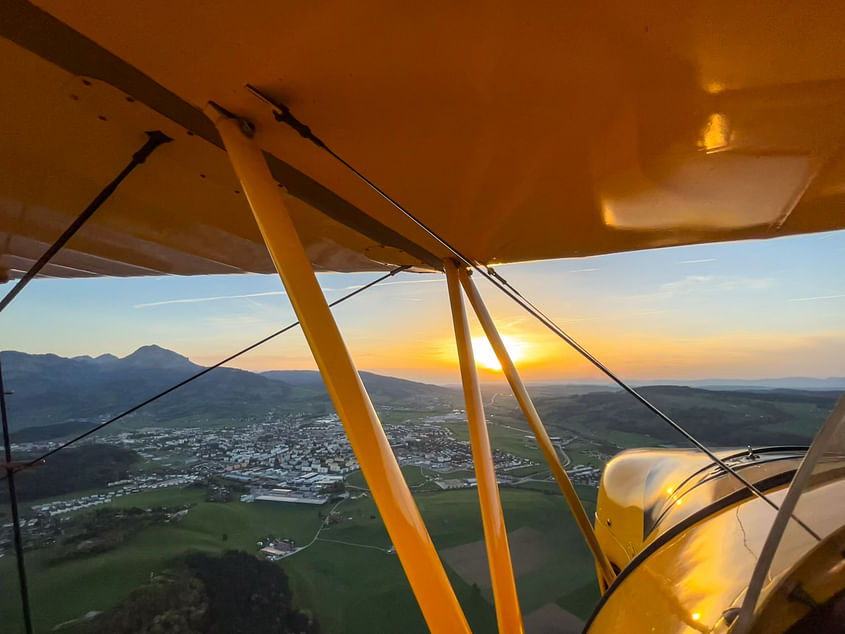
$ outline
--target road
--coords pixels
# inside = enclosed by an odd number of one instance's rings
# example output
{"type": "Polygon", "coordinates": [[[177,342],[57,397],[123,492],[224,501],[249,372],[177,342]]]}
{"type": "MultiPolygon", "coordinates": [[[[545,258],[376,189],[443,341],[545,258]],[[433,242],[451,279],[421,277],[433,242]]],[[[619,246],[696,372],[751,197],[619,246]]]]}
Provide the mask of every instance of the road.
{"type": "MultiPolygon", "coordinates": [[[[573,462],[566,452],[564,448],[572,439],[570,438],[565,441],[561,441],[555,446],[562,456],[563,457],[562,466],[565,468],[573,462]]],[[[530,430],[518,428],[508,425],[500,423],[497,423],[497,425],[520,433],[526,435],[530,433],[530,430]]]]}
{"type": "Polygon", "coordinates": [[[344,498],[336,503],[330,510],[321,524],[319,528],[310,542],[304,546],[297,548],[282,559],[284,559],[292,556],[307,549],[312,546],[318,541],[341,544],[356,547],[371,549],[390,555],[390,549],[367,544],[363,544],[332,539],[323,538],[319,537],[323,530],[327,527],[330,516],[335,510],[349,498],[344,498]]]}
{"type": "Polygon", "coordinates": [[[297,548],[283,558],[290,557],[311,547],[318,539],[320,534],[327,526],[331,513],[335,511],[339,506],[345,502],[348,498],[343,499],[338,501],[330,510],[319,527],[312,540],[304,546],[297,548]]]}

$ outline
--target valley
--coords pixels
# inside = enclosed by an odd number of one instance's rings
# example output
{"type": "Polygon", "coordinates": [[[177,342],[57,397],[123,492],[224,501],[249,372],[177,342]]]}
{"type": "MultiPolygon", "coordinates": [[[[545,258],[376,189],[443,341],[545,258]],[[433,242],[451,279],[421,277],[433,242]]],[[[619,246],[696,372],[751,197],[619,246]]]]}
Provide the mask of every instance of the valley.
{"type": "MultiPolygon", "coordinates": [[[[233,549],[266,559],[287,573],[297,608],[317,619],[323,632],[426,631],[421,614],[318,373],[304,371],[256,373],[223,368],[50,458],[46,464],[18,476],[31,595],[38,631],[86,632],[87,616],[119,608],[131,593],[161,573],[171,574],[190,553],[222,554],[233,549]],[[273,548],[262,553],[267,538],[273,536],[273,548]]],[[[493,631],[495,620],[462,398],[458,390],[362,372],[389,440],[474,631],[493,631]]],[[[526,424],[505,384],[482,386],[489,431],[512,549],[518,592],[529,632],[548,618],[573,624],[588,616],[598,597],[592,560],[526,424]]],[[[200,369],[183,356],[150,345],[125,358],[66,358],[3,352],[15,458],[35,457],[200,369]]],[[[626,395],[605,385],[530,385],[537,408],[589,514],[593,513],[601,468],[618,451],[638,446],[682,446],[676,434],[626,395]]],[[[839,395],[833,390],[705,389],[671,385],[642,387],[645,395],[711,447],[808,443],[839,395]]],[[[0,575],[15,578],[7,497],[1,497],[0,575]]],[[[0,597],[0,618],[16,631],[20,611],[16,592],[0,597]]]]}

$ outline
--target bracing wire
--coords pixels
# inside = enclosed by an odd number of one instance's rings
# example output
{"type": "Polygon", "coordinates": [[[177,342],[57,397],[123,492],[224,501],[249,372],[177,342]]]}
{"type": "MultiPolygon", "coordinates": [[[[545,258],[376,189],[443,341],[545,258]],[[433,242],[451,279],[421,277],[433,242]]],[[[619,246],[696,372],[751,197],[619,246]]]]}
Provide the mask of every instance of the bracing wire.
{"type": "MultiPolygon", "coordinates": [[[[171,141],[170,137],[159,131],[149,131],[144,145],[132,155],[131,159],[121,172],[106,186],[24,274],[11,289],[0,300],[1,313],[38,274],[109,198],[136,167],[144,163],[153,151],[160,146],[171,141]]],[[[11,445],[2,379],[0,376],[0,404],[2,411],[3,440],[5,447],[5,472],[2,478],[8,481],[14,538],[25,630],[28,634],[33,631],[32,627],[28,588],[25,569],[22,539],[14,472],[18,467],[12,467],[11,445]]]]}
{"type": "Polygon", "coordinates": [[[5,397],[6,393],[3,378],[2,368],[0,366],[0,419],[2,423],[2,433],[4,445],[5,471],[4,477],[7,481],[12,519],[13,538],[18,574],[18,581],[24,621],[24,629],[27,634],[32,634],[33,630],[27,576],[24,555],[24,550],[16,486],[13,468],[9,427],[5,397]]]}
{"type": "MultiPolygon", "coordinates": [[[[702,443],[599,360],[492,269],[484,267],[463,254],[415,215],[409,211],[333,150],[306,125],[295,117],[287,106],[270,98],[248,83],[246,88],[254,95],[271,107],[276,120],[289,126],[301,136],[325,151],[344,166],[392,206],[447,250],[458,260],[478,273],[525,310],[610,379],[659,418],[678,432],[695,447],[704,453],[715,463],[773,509],[778,510],[778,506],[753,484],[732,468],[702,443]]],[[[798,518],[793,515],[793,519],[815,538],[820,541],[819,536],[798,518]]]]}
{"type": "MultiPolygon", "coordinates": [[[[273,339],[297,327],[301,322],[296,321],[290,324],[208,367],[207,367],[136,405],[65,442],[40,456],[28,461],[16,468],[18,470],[33,466],[40,463],[60,451],[74,444],[133,413],[207,374],[213,370],[222,366],[273,339]]],[[[378,278],[329,303],[330,308],[338,305],[380,283],[402,271],[407,270],[410,266],[404,265],[395,268],[378,278]]]]}
{"type": "Polygon", "coordinates": [[[130,161],[126,166],[93,200],[81,213],[50,246],[0,301],[0,313],[6,308],[31,280],[35,277],[94,214],[117,189],[118,187],[135,168],[144,163],[151,153],[158,147],[172,140],[160,131],[147,132],[148,140],[132,157],[130,161]]]}

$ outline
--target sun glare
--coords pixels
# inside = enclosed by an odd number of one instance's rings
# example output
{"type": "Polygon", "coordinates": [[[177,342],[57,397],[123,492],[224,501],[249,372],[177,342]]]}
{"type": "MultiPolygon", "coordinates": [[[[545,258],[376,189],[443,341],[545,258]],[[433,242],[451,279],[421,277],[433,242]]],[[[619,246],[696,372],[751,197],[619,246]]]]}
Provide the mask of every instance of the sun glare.
{"type": "MultiPolygon", "coordinates": [[[[495,371],[501,371],[502,367],[491,345],[485,337],[472,338],[473,353],[477,364],[484,368],[495,371]]],[[[522,358],[522,343],[504,335],[502,339],[507,350],[515,364],[522,358]]]]}

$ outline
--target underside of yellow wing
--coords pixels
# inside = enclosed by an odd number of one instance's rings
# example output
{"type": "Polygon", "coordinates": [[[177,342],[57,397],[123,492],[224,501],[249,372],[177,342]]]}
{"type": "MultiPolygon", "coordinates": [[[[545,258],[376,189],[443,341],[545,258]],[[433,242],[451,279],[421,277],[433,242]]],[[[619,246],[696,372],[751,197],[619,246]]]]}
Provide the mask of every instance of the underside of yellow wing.
{"type": "Polygon", "coordinates": [[[217,134],[201,110],[209,100],[252,122],[316,269],[365,272],[399,264],[434,270],[449,252],[331,157],[273,118],[271,108],[244,88],[249,83],[286,106],[339,154],[469,258],[487,264],[571,257],[701,242],[761,238],[845,227],[845,10],[841,3],[734,3],[601,2],[586,8],[560,3],[442,3],[176,3],[159,0],[128,4],[88,0],[77,2],[5,0],[0,21],[0,266],[8,277],[20,276],[142,145],[146,130],[160,130],[174,139],[143,165],[43,272],[55,276],[198,274],[272,271],[272,265],[217,134]]]}

